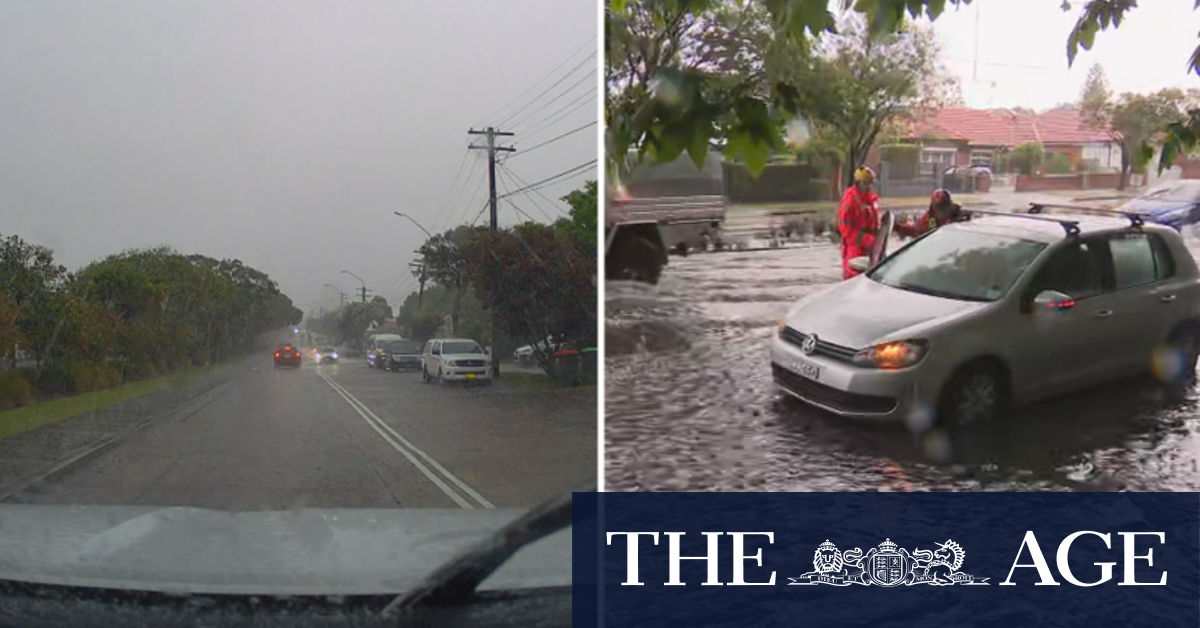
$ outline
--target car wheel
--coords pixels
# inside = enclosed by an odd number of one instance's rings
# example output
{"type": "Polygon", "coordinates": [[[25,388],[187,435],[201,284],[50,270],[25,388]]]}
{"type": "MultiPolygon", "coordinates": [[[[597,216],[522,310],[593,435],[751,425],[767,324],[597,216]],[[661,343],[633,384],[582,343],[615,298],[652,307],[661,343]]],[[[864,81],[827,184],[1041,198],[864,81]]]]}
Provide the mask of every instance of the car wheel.
{"type": "Polygon", "coordinates": [[[437,373],[437,383],[439,386],[443,386],[447,383],[443,376],[440,366],[437,373]]]}
{"type": "Polygon", "coordinates": [[[938,410],[938,422],[947,425],[964,425],[991,421],[999,415],[1006,402],[1005,380],[999,368],[995,365],[988,362],[978,362],[960,369],[946,386],[938,410]]]}
{"type": "Polygon", "coordinates": [[[426,368],[422,367],[421,372],[422,370],[422,379],[424,383],[428,383],[430,379],[426,368]]]}
{"type": "Polygon", "coordinates": [[[1196,371],[1197,363],[1200,356],[1200,329],[1193,326],[1184,326],[1174,331],[1167,342],[1168,348],[1179,352],[1181,359],[1178,373],[1162,378],[1171,386],[1181,392],[1191,387],[1197,380],[1196,371]]]}

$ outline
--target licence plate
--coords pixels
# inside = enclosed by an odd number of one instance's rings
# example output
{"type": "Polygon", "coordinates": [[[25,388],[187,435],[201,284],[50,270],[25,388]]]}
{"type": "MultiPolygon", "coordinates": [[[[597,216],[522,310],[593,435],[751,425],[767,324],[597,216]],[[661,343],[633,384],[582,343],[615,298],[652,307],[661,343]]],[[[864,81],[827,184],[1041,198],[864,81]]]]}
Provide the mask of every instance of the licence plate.
{"type": "Polygon", "coordinates": [[[466,374],[466,378],[469,379],[474,379],[476,378],[476,374],[470,373],[471,374],[466,374]]]}
{"type": "Polygon", "coordinates": [[[818,365],[804,361],[797,360],[793,362],[792,366],[794,371],[807,378],[814,380],[819,380],[820,376],[820,368],[818,365]]]}

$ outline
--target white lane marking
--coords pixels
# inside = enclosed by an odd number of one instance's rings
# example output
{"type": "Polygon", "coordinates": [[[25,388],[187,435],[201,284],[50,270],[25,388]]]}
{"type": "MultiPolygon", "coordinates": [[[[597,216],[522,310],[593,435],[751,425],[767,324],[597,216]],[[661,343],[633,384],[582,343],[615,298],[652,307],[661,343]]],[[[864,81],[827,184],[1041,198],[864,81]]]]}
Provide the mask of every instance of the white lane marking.
{"type": "Polygon", "coordinates": [[[420,471],[463,509],[474,509],[473,505],[461,496],[434,474],[412,454],[396,442],[376,425],[351,398],[344,393],[323,373],[317,373],[331,385],[336,393],[340,395],[364,420],[367,424],[383,438],[386,442],[403,455],[420,471]]]}
{"type": "Polygon", "coordinates": [[[483,507],[489,509],[494,509],[495,505],[449,471],[430,456],[411,442],[376,415],[363,403],[355,397],[347,390],[329,376],[322,373],[331,384],[350,397],[382,427],[441,473],[461,490],[474,499],[483,507]]]}

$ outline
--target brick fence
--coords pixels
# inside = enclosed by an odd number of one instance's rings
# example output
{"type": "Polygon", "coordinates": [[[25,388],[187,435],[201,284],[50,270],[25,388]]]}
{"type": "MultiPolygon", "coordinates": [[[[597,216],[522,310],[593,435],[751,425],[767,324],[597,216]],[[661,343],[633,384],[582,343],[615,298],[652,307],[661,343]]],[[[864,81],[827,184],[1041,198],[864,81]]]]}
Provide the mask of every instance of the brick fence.
{"type": "Polygon", "coordinates": [[[1014,191],[1021,192],[1057,190],[1114,189],[1118,187],[1120,174],[1116,173],[1098,174],[1039,175],[1030,175],[1018,174],[1014,191]]]}

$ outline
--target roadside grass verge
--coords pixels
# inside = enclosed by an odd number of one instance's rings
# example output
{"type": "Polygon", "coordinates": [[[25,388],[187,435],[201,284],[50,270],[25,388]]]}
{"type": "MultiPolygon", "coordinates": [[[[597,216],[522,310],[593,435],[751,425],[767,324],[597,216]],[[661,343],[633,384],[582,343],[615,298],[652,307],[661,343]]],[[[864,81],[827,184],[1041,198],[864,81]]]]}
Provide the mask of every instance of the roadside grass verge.
{"type": "Polygon", "coordinates": [[[500,381],[516,387],[530,389],[554,389],[558,387],[552,378],[548,375],[544,373],[512,372],[502,373],[500,381]]]}
{"type": "Polygon", "coordinates": [[[242,359],[234,358],[210,365],[195,367],[160,377],[127,383],[116,387],[37,403],[14,410],[0,411],[0,439],[22,433],[35,428],[64,420],[188,382],[196,378],[226,367],[242,359]]]}

